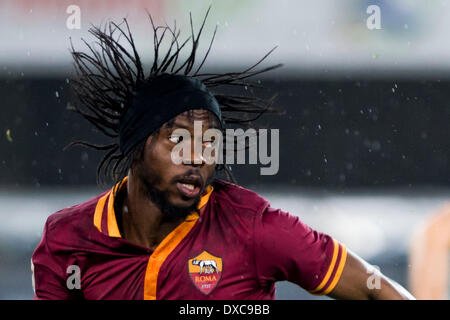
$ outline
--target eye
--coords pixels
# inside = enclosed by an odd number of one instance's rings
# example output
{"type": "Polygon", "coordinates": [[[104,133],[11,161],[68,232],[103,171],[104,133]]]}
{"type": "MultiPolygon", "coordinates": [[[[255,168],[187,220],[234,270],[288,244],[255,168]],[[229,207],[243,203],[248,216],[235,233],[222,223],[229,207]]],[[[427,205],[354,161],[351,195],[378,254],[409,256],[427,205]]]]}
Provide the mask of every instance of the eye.
{"type": "Polygon", "coordinates": [[[203,146],[205,147],[210,148],[214,146],[214,140],[206,140],[204,141],[203,142],[203,146]]]}
{"type": "Polygon", "coordinates": [[[175,135],[171,135],[169,138],[169,140],[173,143],[177,144],[181,142],[182,140],[183,142],[183,136],[175,135]]]}

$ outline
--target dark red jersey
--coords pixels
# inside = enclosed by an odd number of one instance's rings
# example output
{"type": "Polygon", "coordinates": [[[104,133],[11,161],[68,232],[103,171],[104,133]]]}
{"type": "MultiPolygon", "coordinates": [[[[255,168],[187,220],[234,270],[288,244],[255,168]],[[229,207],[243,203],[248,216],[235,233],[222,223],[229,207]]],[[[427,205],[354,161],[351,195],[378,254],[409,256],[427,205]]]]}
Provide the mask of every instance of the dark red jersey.
{"type": "Polygon", "coordinates": [[[346,248],[328,235],[312,230],[297,217],[270,207],[269,202],[250,190],[222,181],[216,181],[200,201],[200,213],[192,213],[163,240],[155,250],[134,244],[122,238],[117,223],[112,190],[81,204],[60,211],[50,216],[46,222],[42,238],[32,257],[35,287],[35,299],[275,299],[275,282],[285,280],[293,282],[314,294],[327,294],[334,288],[341,275],[346,259],[346,248]],[[79,288],[69,284],[73,279],[73,270],[78,270],[79,288]]]}

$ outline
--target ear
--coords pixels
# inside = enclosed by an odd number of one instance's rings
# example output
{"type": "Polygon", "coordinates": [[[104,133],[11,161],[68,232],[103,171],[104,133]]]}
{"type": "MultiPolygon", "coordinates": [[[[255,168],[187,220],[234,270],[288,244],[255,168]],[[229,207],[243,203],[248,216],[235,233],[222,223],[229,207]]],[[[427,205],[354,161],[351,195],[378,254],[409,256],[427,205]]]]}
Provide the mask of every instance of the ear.
{"type": "Polygon", "coordinates": [[[143,146],[141,141],[140,146],[142,147],[138,148],[141,150],[135,150],[134,153],[131,166],[130,169],[133,168],[142,161],[145,157],[145,153],[148,149],[149,150],[151,144],[153,140],[153,136],[151,134],[146,140],[143,146]]]}

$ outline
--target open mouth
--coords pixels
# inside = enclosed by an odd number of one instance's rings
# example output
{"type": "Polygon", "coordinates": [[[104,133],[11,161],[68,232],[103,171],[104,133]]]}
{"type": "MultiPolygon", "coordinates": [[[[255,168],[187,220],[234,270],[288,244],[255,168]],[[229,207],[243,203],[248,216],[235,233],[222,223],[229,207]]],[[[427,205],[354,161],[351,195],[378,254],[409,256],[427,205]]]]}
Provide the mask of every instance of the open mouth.
{"type": "Polygon", "coordinates": [[[177,181],[176,185],[181,194],[189,198],[193,198],[197,197],[202,189],[203,184],[202,181],[201,177],[197,176],[186,176],[188,177],[184,177],[177,181]]]}

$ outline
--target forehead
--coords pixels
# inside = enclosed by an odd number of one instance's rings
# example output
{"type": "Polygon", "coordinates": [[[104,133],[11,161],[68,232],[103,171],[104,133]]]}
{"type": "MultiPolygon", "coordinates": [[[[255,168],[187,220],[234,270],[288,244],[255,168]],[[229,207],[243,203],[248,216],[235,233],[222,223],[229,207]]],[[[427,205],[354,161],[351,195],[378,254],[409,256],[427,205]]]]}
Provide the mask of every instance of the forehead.
{"type": "Polygon", "coordinates": [[[201,121],[203,127],[216,128],[220,128],[220,123],[216,115],[211,112],[207,110],[199,109],[191,110],[186,111],[167,122],[163,127],[168,128],[176,127],[181,125],[186,127],[194,125],[194,121],[201,121]]]}

